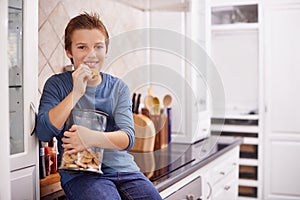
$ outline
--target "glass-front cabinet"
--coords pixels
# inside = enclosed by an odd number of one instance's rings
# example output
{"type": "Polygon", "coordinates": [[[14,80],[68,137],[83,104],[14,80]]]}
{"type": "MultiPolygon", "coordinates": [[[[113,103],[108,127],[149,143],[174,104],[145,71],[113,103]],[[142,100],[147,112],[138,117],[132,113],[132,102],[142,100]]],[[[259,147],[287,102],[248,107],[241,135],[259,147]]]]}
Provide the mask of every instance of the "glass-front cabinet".
{"type": "Polygon", "coordinates": [[[9,1],[8,14],[8,57],[9,79],[9,100],[10,134],[10,154],[12,155],[24,152],[24,128],[23,103],[23,53],[23,44],[22,40],[23,26],[23,14],[22,12],[23,6],[21,1],[9,1]]]}
{"type": "Polygon", "coordinates": [[[23,0],[7,0],[8,10],[7,36],[8,40],[7,49],[7,60],[9,75],[8,85],[9,89],[9,123],[10,159],[11,199],[37,199],[39,191],[38,184],[38,147],[36,137],[31,134],[34,128],[38,89],[37,85],[38,77],[38,0],[29,1],[23,0]],[[17,193],[12,191],[19,191],[17,193]]]}

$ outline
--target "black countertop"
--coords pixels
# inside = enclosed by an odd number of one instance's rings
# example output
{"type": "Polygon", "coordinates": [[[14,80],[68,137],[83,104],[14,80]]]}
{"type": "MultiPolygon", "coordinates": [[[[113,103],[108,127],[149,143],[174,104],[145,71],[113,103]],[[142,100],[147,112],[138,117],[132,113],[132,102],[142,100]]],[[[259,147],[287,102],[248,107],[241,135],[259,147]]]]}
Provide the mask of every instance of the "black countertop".
{"type": "Polygon", "coordinates": [[[211,137],[197,142],[193,144],[188,144],[170,143],[167,148],[162,149],[151,152],[130,152],[134,157],[136,162],[140,168],[143,173],[148,177],[159,191],[161,191],[185,177],[190,174],[199,169],[220,156],[238,145],[242,144],[242,138],[238,137],[218,136],[211,136],[211,137]]]}

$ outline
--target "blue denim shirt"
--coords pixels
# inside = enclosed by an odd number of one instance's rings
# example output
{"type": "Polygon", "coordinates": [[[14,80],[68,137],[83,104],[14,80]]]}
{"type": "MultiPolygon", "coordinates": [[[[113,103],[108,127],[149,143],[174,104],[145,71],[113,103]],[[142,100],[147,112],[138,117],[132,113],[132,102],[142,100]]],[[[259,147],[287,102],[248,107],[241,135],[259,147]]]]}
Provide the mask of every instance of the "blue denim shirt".
{"type": "MultiPolygon", "coordinates": [[[[123,130],[128,136],[130,141],[128,147],[123,150],[104,150],[102,169],[103,173],[122,172],[135,172],[140,171],[133,158],[127,151],[133,146],[134,140],[133,118],[131,108],[132,105],[130,97],[130,92],[128,86],[120,79],[104,73],[101,73],[102,81],[98,86],[91,87],[87,85],[86,92],[79,101],[75,107],[99,110],[108,114],[106,131],[110,131],[123,130]]],[[[62,143],[63,134],[65,130],[65,125],[60,130],[54,127],[49,120],[48,115],[49,110],[56,106],[58,104],[72,91],[73,85],[72,72],[65,72],[63,73],[54,75],[48,79],[44,87],[43,93],[41,97],[37,121],[37,125],[36,134],[41,141],[50,141],[53,137],[57,137],[59,154],[58,159],[60,163],[63,152],[62,143]]],[[[60,171],[62,185],[78,175],[79,177],[81,173],[69,173],[65,171],[60,171]]]]}

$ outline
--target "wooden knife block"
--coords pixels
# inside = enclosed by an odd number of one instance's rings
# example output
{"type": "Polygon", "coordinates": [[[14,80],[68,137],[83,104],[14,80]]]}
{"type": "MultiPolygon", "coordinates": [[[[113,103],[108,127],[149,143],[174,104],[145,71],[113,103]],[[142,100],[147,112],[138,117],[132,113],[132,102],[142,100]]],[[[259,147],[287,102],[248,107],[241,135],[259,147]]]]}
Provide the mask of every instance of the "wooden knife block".
{"type": "Polygon", "coordinates": [[[134,146],[132,147],[130,151],[137,152],[150,152],[154,150],[155,136],[155,129],[154,124],[147,116],[140,114],[133,114],[134,123],[135,135],[135,139],[134,146]]]}

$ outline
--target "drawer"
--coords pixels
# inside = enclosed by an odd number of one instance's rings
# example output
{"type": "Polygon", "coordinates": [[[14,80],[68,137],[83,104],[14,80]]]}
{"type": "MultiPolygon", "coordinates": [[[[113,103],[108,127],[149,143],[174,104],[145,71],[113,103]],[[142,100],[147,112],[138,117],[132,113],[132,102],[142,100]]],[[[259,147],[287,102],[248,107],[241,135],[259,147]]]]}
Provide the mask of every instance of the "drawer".
{"type": "Polygon", "coordinates": [[[239,186],[239,196],[250,197],[256,198],[257,196],[257,188],[255,187],[243,186],[239,186]]]}
{"type": "Polygon", "coordinates": [[[258,147],[257,145],[249,144],[242,144],[240,147],[240,157],[243,158],[257,159],[258,157],[258,147]]]}
{"type": "Polygon", "coordinates": [[[201,197],[202,192],[201,191],[201,179],[199,176],[192,181],[182,187],[178,190],[176,191],[166,198],[164,199],[167,200],[179,200],[200,199],[201,197]]]}
{"type": "Polygon", "coordinates": [[[221,200],[228,199],[233,200],[237,199],[238,195],[238,184],[235,172],[231,172],[219,182],[215,185],[213,187],[213,200],[221,200]]]}
{"type": "Polygon", "coordinates": [[[246,179],[258,180],[257,179],[258,174],[257,167],[258,166],[248,166],[240,165],[239,168],[239,178],[246,179]]]}
{"type": "Polygon", "coordinates": [[[238,164],[235,157],[231,156],[233,157],[229,157],[226,159],[222,160],[222,162],[220,162],[213,168],[212,173],[212,182],[213,186],[215,184],[230,173],[238,168],[238,164]]]}

